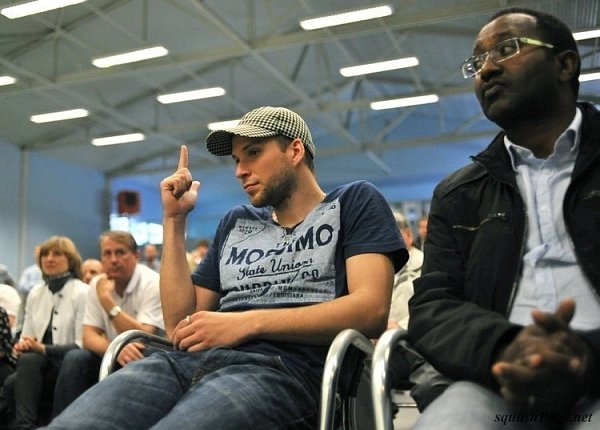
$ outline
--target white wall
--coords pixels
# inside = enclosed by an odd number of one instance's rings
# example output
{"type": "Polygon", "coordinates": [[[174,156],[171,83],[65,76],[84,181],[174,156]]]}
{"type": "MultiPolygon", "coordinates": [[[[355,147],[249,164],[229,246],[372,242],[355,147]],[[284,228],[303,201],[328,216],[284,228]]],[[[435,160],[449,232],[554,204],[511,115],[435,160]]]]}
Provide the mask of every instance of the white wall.
{"type": "Polygon", "coordinates": [[[16,281],[23,267],[33,263],[33,247],[53,235],[64,235],[70,237],[76,244],[83,258],[98,255],[97,239],[100,233],[108,227],[108,215],[110,208],[105,202],[104,192],[105,180],[101,173],[55,159],[40,153],[22,153],[19,149],[0,140],[0,211],[0,263],[7,265],[10,273],[16,281]]]}

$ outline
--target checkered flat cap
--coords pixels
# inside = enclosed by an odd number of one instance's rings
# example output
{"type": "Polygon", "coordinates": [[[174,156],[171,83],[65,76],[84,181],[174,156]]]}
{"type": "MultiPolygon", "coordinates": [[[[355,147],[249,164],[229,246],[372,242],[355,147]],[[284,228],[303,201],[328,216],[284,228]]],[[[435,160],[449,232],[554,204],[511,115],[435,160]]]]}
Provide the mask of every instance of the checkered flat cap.
{"type": "Polygon", "coordinates": [[[316,149],[312,139],[310,131],[304,120],[296,113],[286,108],[280,107],[268,107],[260,107],[251,111],[244,115],[236,126],[221,130],[215,130],[208,135],[206,141],[208,151],[213,154],[219,156],[231,155],[232,151],[232,139],[234,135],[252,138],[272,137],[273,136],[282,135],[292,139],[298,138],[303,142],[306,149],[314,159],[316,149]]]}

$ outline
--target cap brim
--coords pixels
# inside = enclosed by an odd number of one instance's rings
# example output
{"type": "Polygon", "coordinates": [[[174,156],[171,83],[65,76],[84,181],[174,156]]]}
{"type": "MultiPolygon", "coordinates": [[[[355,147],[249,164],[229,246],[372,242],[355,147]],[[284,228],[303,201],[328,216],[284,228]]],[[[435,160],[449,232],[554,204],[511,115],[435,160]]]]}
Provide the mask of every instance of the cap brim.
{"type": "Polygon", "coordinates": [[[231,155],[232,151],[232,139],[234,135],[252,138],[268,137],[277,135],[277,132],[252,125],[246,125],[242,124],[231,128],[220,130],[216,130],[212,132],[207,136],[206,141],[207,149],[211,154],[219,156],[231,155]]]}

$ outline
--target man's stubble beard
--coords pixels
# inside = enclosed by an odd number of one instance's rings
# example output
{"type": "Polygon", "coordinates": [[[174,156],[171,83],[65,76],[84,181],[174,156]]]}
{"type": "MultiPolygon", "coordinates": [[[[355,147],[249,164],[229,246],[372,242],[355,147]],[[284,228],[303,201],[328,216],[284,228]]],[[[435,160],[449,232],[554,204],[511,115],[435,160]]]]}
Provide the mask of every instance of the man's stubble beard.
{"type": "Polygon", "coordinates": [[[271,206],[271,207],[280,209],[286,205],[292,195],[298,187],[298,180],[293,171],[286,163],[276,176],[271,177],[269,183],[265,184],[264,191],[262,197],[255,202],[252,202],[253,206],[260,208],[261,207],[271,206]]]}

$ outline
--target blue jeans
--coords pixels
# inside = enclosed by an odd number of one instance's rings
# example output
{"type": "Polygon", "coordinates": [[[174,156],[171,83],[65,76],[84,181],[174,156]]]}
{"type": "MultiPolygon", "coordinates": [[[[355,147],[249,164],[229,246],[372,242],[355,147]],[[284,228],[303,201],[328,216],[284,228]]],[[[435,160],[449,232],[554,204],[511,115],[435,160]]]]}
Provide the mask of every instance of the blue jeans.
{"type": "Polygon", "coordinates": [[[262,430],[285,429],[315,429],[318,412],[319,384],[314,381],[308,381],[285,366],[279,357],[244,352],[222,348],[217,348],[196,353],[182,352],[158,352],[148,357],[129,364],[111,375],[87,391],[74,402],[47,427],[51,429],[110,429],[221,430],[243,429],[262,430]]]}
{"type": "Polygon", "coordinates": [[[552,417],[540,412],[518,410],[509,406],[500,395],[478,384],[461,380],[452,384],[433,402],[426,408],[412,430],[460,429],[465,430],[495,430],[499,429],[512,430],[546,430],[550,429],[573,430],[591,430],[600,428],[600,399],[589,399],[579,403],[575,409],[567,416],[561,417],[552,417]]]}

